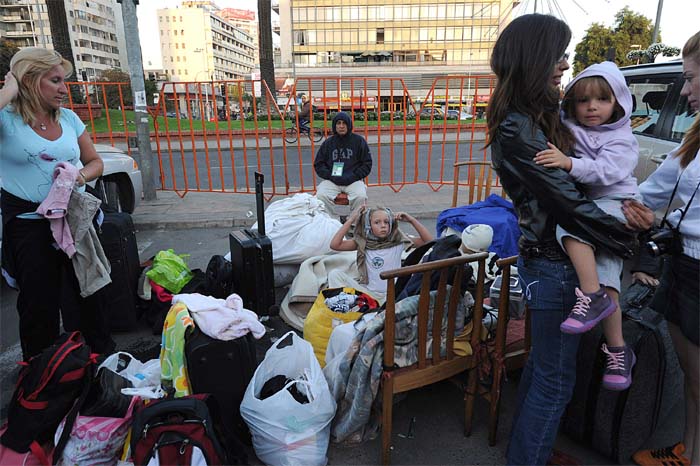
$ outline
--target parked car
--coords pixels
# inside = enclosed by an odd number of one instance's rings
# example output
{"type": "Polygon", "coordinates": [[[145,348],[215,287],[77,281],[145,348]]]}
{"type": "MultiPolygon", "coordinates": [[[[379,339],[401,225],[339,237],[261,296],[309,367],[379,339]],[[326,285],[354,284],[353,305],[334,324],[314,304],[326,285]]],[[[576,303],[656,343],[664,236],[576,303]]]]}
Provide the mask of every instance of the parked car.
{"type": "Polygon", "coordinates": [[[448,119],[468,120],[474,117],[470,114],[465,111],[461,111],[454,109],[449,109],[446,114],[448,119]]]}
{"type": "Polygon", "coordinates": [[[419,115],[421,119],[433,118],[434,119],[443,119],[445,115],[443,111],[439,108],[435,107],[427,107],[420,110],[419,115]]]}
{"type": "Polygon", "coordinates": [[[141,200],[143,191],[142,176],[136,161],[125,152],[109,145],[97,144],[94,146],[104,162],[103,176],[89,183],[93,190],[93,194],[100,198],[107,208],[132,213],[141,200]]]}
{"type": "Polygon", "coordinates": [[[640,157],[635,173],[638,182],[642,182],[656,169],[668,152],[678,146],[693,121],[693,115],[689,110],[687,98],[679,95],[683,85],[681,60],[675,60],[670,62],[639,65],[621,68],[633,97],[633,109],[631,119],[632,129],[639,143],[640,157]]]}

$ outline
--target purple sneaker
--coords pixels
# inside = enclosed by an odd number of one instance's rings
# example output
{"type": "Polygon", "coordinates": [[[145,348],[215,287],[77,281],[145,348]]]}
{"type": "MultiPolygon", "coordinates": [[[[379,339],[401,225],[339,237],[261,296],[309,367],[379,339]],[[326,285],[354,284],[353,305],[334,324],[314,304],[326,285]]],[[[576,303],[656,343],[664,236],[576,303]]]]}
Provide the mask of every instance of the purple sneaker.
{"type": "Polygon", "coordinates": [[[607,363],[602,380],[602,386],[608,390],[619,391],[627,390],[632,382],[632,369],[636,362],[636,357],[632,349],[626,345],[623,347],[609,347],[604,343],[601,348],[607,357],[607,363]]]}
{"type": "Polygon", "coordinates": [[[577,287],[575,291],[577,297],[577,301],[568,317],[560,326],[561,331],[568,334],[579,334],[584,333],[590,330],[602,320],[614,313],[617,307],[614,301],[608,296],[602,286],[597,292],[589,294],[583,292],[577,287]]]}

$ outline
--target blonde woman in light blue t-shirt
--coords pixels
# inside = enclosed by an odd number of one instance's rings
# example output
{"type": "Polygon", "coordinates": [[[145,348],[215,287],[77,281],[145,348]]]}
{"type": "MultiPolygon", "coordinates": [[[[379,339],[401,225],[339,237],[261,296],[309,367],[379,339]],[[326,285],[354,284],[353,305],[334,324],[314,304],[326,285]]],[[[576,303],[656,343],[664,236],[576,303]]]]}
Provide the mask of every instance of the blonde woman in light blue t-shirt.
{"type": "Polygon", "coordinates": [[[64,79],[73,73],[73,66],[56,52],[36,47],[27,47],[13,55],[0,94],[0,170],[3,186],[0,198],[3,227],[2,264],[3,275],[13,278],[19,289],[17,304],[23,358],[27,360],[52,344],[59,334],[61,315],[65,331],[80,330],[94,352],[108,352],[115,349],[102,312],[102,293],[98,292],[87,298],[81,298],[77,281],[69,257],[55,245],[48,220],[35,213],[38,206],[47,196],[52,185],[54,169],[61,162],[74,165],[78,170],[75,189],[82,191],[86,183],[102,175],[103,164],[84,125],[73,111],[61,107],[69,92],[64,79]]]}

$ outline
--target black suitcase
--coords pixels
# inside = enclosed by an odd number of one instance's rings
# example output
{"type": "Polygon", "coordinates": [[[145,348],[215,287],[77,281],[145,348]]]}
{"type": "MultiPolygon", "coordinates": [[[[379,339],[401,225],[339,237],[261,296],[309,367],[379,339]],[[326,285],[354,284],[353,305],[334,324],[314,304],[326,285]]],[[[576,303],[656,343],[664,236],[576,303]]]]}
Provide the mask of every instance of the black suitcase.
{"type": "Polygon", "coordinates": [[[627,464],[632,454],[641,448],[653,434],[659,422],[667,416],[676,401],[683,396],[681,381],[682,377],[665,321],[662,316],[644,305],[638,308],[629,306],[630,300],[624,294],[637,294],[644,285],[634,283],[621,297],[621,305],[623,312],[623,333],[626,343],[634,349],[637,359],[633,372],[633,382],[629,389],[621,392],[606,390],[601,385],[606,356],[599,350],[604,339],[600,325],[582,336],[577,357],[577,377],[573,395],[562,423],[563,431],[574,440],[588,446],[618,463],[627,464]]]}
{"type": "Polygon", "coordinates": [[[244,307],[255,312],[259,315],[266,315],[275,314],[275,310],[271,310],[275,304],[272,247],[270,239],[265,236],[265,226],[263,196],[263,184],[264,178],[261,173],[255,172],[258,230],[242,229],[235,230],[230,233],[230,243],[231,261],[233,269],[233,289],[242,298],[244,307]]]}
{"type": "Polygon", "coordinates": [[[248,441],[250,435],[247,426],[240,415],[240,406],[249,383],[258,365],[256,353],[255,341],[251,333],[237,339],[225,341],[211,338],[197,328],[186,337],[185,354],[188,374],[193,394],[208,393],[215,397],[221,410],[222,416],[232,431],[241,439],[248,441]]]}
{"type": "Polygon", "coordinates": [[[106,314],[111,330],[118,331],[133,330],[137,325],[140,315],[137,305],[137,289],[140,272],[140,265],[134,225],[131,217],[128,213],[120,212],[105,213],[99,236],[104,252],[111,265],[111,271],[110,275],[112,282],[104,288],[105,298],[106,314]]]}

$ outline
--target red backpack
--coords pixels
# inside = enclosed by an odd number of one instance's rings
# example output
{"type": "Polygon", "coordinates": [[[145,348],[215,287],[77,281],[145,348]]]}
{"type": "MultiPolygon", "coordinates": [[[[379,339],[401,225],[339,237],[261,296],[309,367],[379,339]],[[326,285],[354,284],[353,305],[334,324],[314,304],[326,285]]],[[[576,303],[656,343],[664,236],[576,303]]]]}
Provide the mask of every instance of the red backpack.
{"type": "Polygon", "coordinates": [[[138,409],[133,419],[131,443],[132,459],[135,466],[146,466],[154,457],[158,460],[157,464],[191,466],[193,457],[203,457],[207,465],[229,464],[225,451],[217,437],[214,422],[210,414],[209,404],[212,400],[206,395],[193,395],[191,396],[154,401],[138,409]]]}
{"type": "Polygon", "coordinates": [[[54,457],[58,459],[69,437],[75,419],[89,389],[97,354],[92,353],[79,332],[61,335],[54,344],[22,365],[15,391],[8,408],[7,429],[0,438],[1,444],[19,453],[32,452],[43,464],[48,464],[49,459],[41,445],[50,444],[61,420],[66,416],[66,426],[54,451],[54,457]]]}

